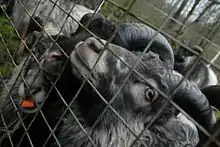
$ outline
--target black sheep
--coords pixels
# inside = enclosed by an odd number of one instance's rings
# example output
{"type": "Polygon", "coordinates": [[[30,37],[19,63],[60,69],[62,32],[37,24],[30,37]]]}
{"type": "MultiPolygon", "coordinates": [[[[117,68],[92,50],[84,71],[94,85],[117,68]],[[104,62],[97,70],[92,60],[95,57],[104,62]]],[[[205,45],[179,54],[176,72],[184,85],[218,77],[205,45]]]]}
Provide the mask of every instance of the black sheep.
{"type": "MultiPolygon", "coordinates": [[[[160,109],[166,100],[154,88],[161,89],[165,94],[169,94],[182,78],[165,67],[163,62],[161,62],[157,55],[153,56],[148,54],[155,54],[151,52],[146,54],[142,61],[135,69],[145,78],[150,81],[150,84],[134,72],[129,77],[115,100],[111,105],[128,124],[135,133],[140,133],[144,128],[160,109]]],[[[99,146],[130,146],[135,138],[112,110],[108,109],[94,128],[93,125],[104,109],[106,105],[94,89],[87,83],[76,101],[72,106],[73,111],[95,144],[99,146]]],[[[110,52],[113,52],[122,60],[132,67],[138,59],[138,56],[119,46],[110,43],[107,48],[111,51],[106,50],[95,67],[92,76],[88,79],[105,99],[106,101],[110,102],[115,93],[120,87],[129,71],[129,68],[115,56],[110,52]]],[[[198,142],[197,130],[189,124],[184,122],[176,117],[172,106],[169,104],[158,119],[147,129],[143,132],[141,139],[147,146],[184,146],[188,145],[195,146],[198,142]]],[[[197,87],[191,85],[188,81],[184,81],[172,99],[207,129],[211,129],[215,123],[215,118],[207,100],[197,87]]],[[[89,38],[84,41],[77,44],[70,58],[74,75],[83,82],[84,77],[88,76],[94,64],[105,47],[99,41],[94,38],[89,38]]],[[[74,117],[70,115],[64,119],[64,124],[61,128],[59,138],[61,145],[66,147],[71,146],[91,146],[93,145],[77,123],[74,117]]],[[[134,146],[140,146],[139,140],[134,146]]]]}
{"type": "MultiPolygon", "coordinates": [[[[24,71],[24,73],[28,73],[31,75],[24,75],[25,79],[28,83],[35,82],[31,84],[30,85],[30,89],[33,91],[39,90],[38,86],[41,88],[45,86],[46,86],[46,88],[42,90],[47,90],[50,84],[48,84],[40,83],[41,79],[38,78],[38,76],[42,77],[41,76],[42,71],[38,72],[39,68],[35,62],[33,57],[30,58],[28,62],[24,71]],[[36,81],[36,85],[34,84],[36,81]]],[[[44,41],[44,39],[40,40],[36,47],[35,51],[35,55],[39,61],[40,63],[41,61],[46,58],[42,57],[44,53],[48,51],[52,45],[52,41],[50,41],[47,37],[44,41]]],[[[33,139],[35,135],[39,128],[35,126],[39,123],[43,125],[40,126],[43,126],[45,131],[44,136],[42,135],[40,139],[38,135],[35,137],[39,139],[34,139],[34,143],[37,144],[41,145],[44,141],[46,138],[45,136],[47,135],[49,131],[43,122],[44,122],[43,117],[42,119],[41,115],[36,119],[40,121],[35,121],[31,128],[37,128],[36,131],[29,131],[31,132],[35,132],[31,135],[33,139]]],[[[75,44],[80,41],[84,40],[90,36],[91,35],[87,32],[80,29],[79,29],[74,37],[72,37],[69,39],[63,36],[59,36],[59,37],[58,42],[60,42],[59,40],[63,40],[67,39],[69,41],[70,39],[71,44],[75,44]]],[[[8,122],[16,121],[17,117],[16,113],[15,113],[11,103],[10,103],[6,105],[5,103],[8,103],[9,99],[6,100],[6,102],[3,100],[7,97],[6,93],[1,96],[4,103],[5,104],[1,104],[8,106],[3,111],[5,114],[4,118],[5,117],[9,114],[11,114],[11,118],[7,118],[8,122]]],[[[19,95],[24,97],[27,96],[24,91],[28,91],[28,90],[24,83],[20,84],[22,80],[19,77],[19,80],[15,86],[12,92],[12,96],[17,98],[18,96],[19,95]],[[20,94],[18,94],[18,91],[20,91],[20,94]],[[20,88],[17,87],[20,85],[20,88]]],[[[55,106],[50,106],[50,101],[48,100],[47,104],[43,109],[45,114],[47,110],[48,112],[48,117],[51,117],[50,118],[50,122],[56,122],[54,121],[57,117],[58,119],[60,115],[58,113],[54,116],[50,116],[49,113],[55,109],[58,111],[60,110],[55,107],[59,107],[62,111],[62,108],[59,102],[56,103],[59,105],[53,104],[55,106]]],[[[127,40],[125,35],[124,40],[122,45],[126,43],[125,40],[133,42],[138,42],[138,39],[141,41],[146,38],[147,38],[146,42],[147,41],[149,41],[151,36],[152,36],[152,31],[150,28],[146,27],[145,29],[147,33],[146,34],[145,33],[146,37],[143,35],[139,38],[138,36],[131,39],[129,35],[127,40]]],[[[60,70],[54,71],[58,66],[59,68],[59,64],[55,62],[45,62],[47,63],[43,66],[51,73],[58,72],[55,74],[60,74],[60,70]]],[[[164,48],[170,48],[170,46],[163,36],[159,35],[162,37],[156,37],[156,42],[158,42],[164,46],[164,48]]],[[[66,81],[62,79],[64,79],[70,77],[65,75],[70,73],[71,72],[67,73],[62,75],[61,80],[58,81],[58,85],[61,83],[59,88],[59,85],[58,88],[61,92],[62,94],[67,93],[65,88],[63,90],[65,92],[62,92],[63,85],[64,85],[62,81],[66,81]]],[[[71,53],[73,49],[70,45],[66,46],[66,43],[60,43],[60,46],[64,48],[68,56],[71,53]]],[[[21,135],[24,131],[22,127],[15,132],[20,132],[14,134],[20,134],[18,135],[14,135],[14,139],[12,140],[18,140],[14,142],[17,143],[20,139],[21,135]]],[[[92,29],[91,30],[94,32],[100,33],[103,31],[99,31],[96,29],[103,21],[103,25],[105,25],[105,27],[109,27],[109,24],[104,24],[103,20],[107,20],[103,17],[100,23],[95,27],[94,24],[92,29]]],[[[14,74],[11,79],[8,86],[10,87],[14,83],[15,79],[17,76],[18,72],[14,72],[14,74]]],[[[38,98],[40,99],[39,101],[43,99],[46,92],[43,92],[36,95],[38,100],[38,98]]],[[[59,98],[56,93],[57,92],[51,92],[53,93],[48,96],[48,99],[55,99],[52,97],[57,97],[59,98]]],[[[137,35],[136,31],[138,31],[138,26],[137,28],[134,24],[134,30],[130,29],[129,31],[133,34],[137,35]]],[[[74,78],[74,84],[71,86],[72,83],[70,83],[69,82],[70,86],[71,87],[75,86],[77,87],[80,84],[77,84],[77,79],[75,79],[74,78]]],[[[31,113],[35,112],[35,109],[31,108],[33,109],[27,110],[22,109],[27,113],[31,113]]],[[[33,117],[30,115],[28,120],[27,118],[25,124],[29,124],[33,117]]],[[[108,32],[103,32],[103,34],[99,34],[100,38],[105,38],[105,37],[108,32]]],[[[138,47],[136,48],[132,43],[132,46],[127,49],[133,50],[138,49],[138,47]]],[[[55,46],[53,48],[59,54],[61,53],[59,49],[55,46]]],[[[98,18],[102,15],[96,13],[95,18],[97,18],[98,18]]],[[[67,100],[73,97],[65,96],[64,96],[66,101],[67,100]]],[[[92,21],[92,25],[93,24],[98,21],[95,19],[92,21]]],[[[120,41],[115,39],[116,43],[120,44],[120,41]]],[[[91,14],[87,15],[83,18],[88,18],[91,14]]],[[[72,95],[74,95],[76,91],[72,91],[72,95]]],[[[55,124],[51,123],[49,124],[54,127],[54,125],[55,124]]],[[[61,59],[64,63],[65,58],[61,59]]],[[[145,28],[140,28],[139,32],[140,31],[145,28]]],[[[81,20],[85,23],[85,19],[81,20]]],[[[66,80],[71,82],[73,81],[73,80],[66,80]]],[[[171,57],[172,56],[172,52],[170,52],[171,57]]],[[[7,94],[6,90],[4,90],[4,94],[6,92],[7,94]]],[[[57,36],[52,37],[55,39],[57,36]]],[[[27,140],[22,143],[28,142],[27,140]]],[[[29,95],[30,97],[30,93],[26,93],[29,95]]],[[[121,34],[121,39],[123,39],[122,36],[121,34]]],[[[137,45],[140,46],[139,42],[137,45]]],[[[49,73],[50,77],[52,76],[49,73]]],[[[65,84],[68,85],[68,83],[65,84]]],[[[77,88],[74,89],[77,90],[77,88]]],[[[4,131],[3,134],[5,133],[4,131]]]]}
{"type": "MultiPolygon", "coordinates": [[[[15,82],[15,78],[19,72],[16,71],[8,84],[8,86],[13,89],[11,93],[12,96],[15,100],[17,104],[20,99],[25,97],[31,99],[33,93],[35,98],[39,98],[46,97],[46,92],[38,92],[42,90],[48,91],[51,86],[50,82],[42,78],[44,71],[38,64],[31,55],[28,60],[22,73],[29,88],[31,89],[29,93],[27,87],[20,77],[18,81],[14,87],[10,87],[15,82]]],[[[12,134],[11,133],[13,144],[18,144],[22,137],[24,133],[24,129],[20,123],[19,125],[19,120],[15,110],[13,107],[12,103],[7,95],[7,93],[4,89],[4,93],[1,96],[2,104],[1,102],[3,116],[6,120],[6,125],[10,125],[13,121],[16,124],[12,124],[10,128],[14,130],[12,134]],[[14,128],[17,126],[19,128],[14,128]]],[[[49,125],[52,129],[56,124],[63,111],[64,106],[61,100],[55,90],[54,88],[49,96],[49,99],[45,103],[44,107],[42,107],[42,111],[49,125]]],[[[46,140],[50,132],[50,131],[41,114],[38,114],[30,128],[28,132],[30,136],[32,143],[36,146],[42,146],[46,140]],[[43,133],[39,136],[39,130],[43,133]]],[[[78,86],[70,94],[68,91],[63,85],[70,87],[74,87],[75,85],[79,85],[74,77],[67,74],[72,75],[68,68],[65,68],[64,72],[61,76],[60,80],[57,82],[56,86],[63,95],[63,96],[67,102],[69,97],[70,100],[77,90],[78,86]]],[[[47,39],[44,38],[38,42],[35,49],[33,52],[36,58],[41,62],[45,60],[44,53],[46,49],[50,47],[53,43],[47,39]]],[[[19,112],[21,115],[24,123],[27,128],[30,123],[33,119],[37,110],[32,108],[28,109],[23,108],[17,105],[19,112]]],[[[22,147],[30,146],[30,143],[26,135],[21,143],[22,147]]],[[[4,147],[10,146],[10,141],[4,138],[0,145],[4,147]]],[[[8,132],[0,132],[2,138],[7,136],[3,135],[8,132]]],[[[52,139],[46,144],[49,145],[52,139]]],[[[53,48],[58,48],[55,44],[53,48]]],[[[1,120],[1,125],[3,125],[2,122],[1,120]]],[[[57,133],[58,131],[54,132],[57,133]]]]}
{"type": "MultiPolygon", "coordinates": [[[[219,82],[215,73],[205,62],[201,60],[195,67],[187,78],[189,80],[200,88],[204,88],[211,85],[215,85],[219,82]]],[[[195,63],[199,56],[193,53],[181,46],[181,47],[178,48],[174,50],[174,59],[175,57],[174,69],[183,75],[185,75],[189,70],[195,63]]],[[[193,50],[200,54],[204,53],[203,52],[201,48],[197,46],[192,47],[193,50]]]]}
{"type": "MultiPolygon", "coordinates": [[[[34,84],[31,84],[31,90],[35,92],[33,96],[37,96],[37,93],[46,94],[51,86],[49,80],[54,80],[60,72],[64,62],[66,62],[66,58],[61,54],[61,52],[56,45],[52,45],[51,41],[46,39],[42,42],[39,42],[36,48],[36,54],[40,54],[36,58],[41,60],[39,62],[46,61],[42,64],[44,68],[46,68],[48,72],[42,71],[40,73],[37,77],[34,76],[39,68],[35,62],[31,62],[33,58],[27,63],[31,63],[30,64],[28,69],[27,67],[24,73],[27,73],[25,77],[26,81],[34,82],[34,84]],[[41,58],[43,53],[46,55],[41,58]],[[36,82],[35,79],[39,79],[36,82]]],[[[190,95],[186,95],[186,98],[182,101],[178,99],[180,102],[178,103],[198,121],[206,128],[208,129],[212,128],[212,120],[214,121],[212,117],[212,113],[208,103],[204,97],[199,93],[195,87],[191,87],[197,95],[193,95],[197,98],[201,96],[201,100],[194,101],[194,98],[190,97],[190,95]],[[191,104],[195,109],[195,111],[192,111],[187,108],[191,104]]],[[[79,87],[81,82],[74,76],[70,70],[70,62],[65,71],[60,79],[59,79],[57,87],[61,94],[67,102],[72,99],[79,87]],[[74,89],[68,89],[72,87],[74,89]]],[[[44,106],[43,105],[43,110],[46,115],[46,117],[50,117],[52,124],[49,124],[53,127],[57,120],[62,112],[63,108],[62,102],[59,95],[53,91],[49,96],[44,106]],[[60,111],[60,113],[52,113],[56,115],[51,117],[50,113],[56,108],[56,111],[60,111]],[[55,98],[59,101],[57,103],[53,103],[55,98]]],[[[61,37],[58,41],[59,44],[64,50],[69,56],[77,43],[86,39],[91,36],[88,32],[80,30],[70,38],[61,37]]],[[[42,145],[45,140],[45,136],[49,135],[49,131],[45,125],[38,125],[38,120],[32,128],[32,137],[38,145],[42,145]],[[37,134],[40,129],[37,127],[41,127],[45,130],[45,134],[40,139],[37,134]]],[[[17,89],[13,89],[14,96],[17,96],[18,90],[20,88],[20,96],[28,96],[26,98],[31,100],[35,100],[36,103],[40,104],[46,97],[43,95],[34,98],[29,95],[30,93],[26,93],[27,89],[24,85],[19,83],[17,86],[21,87],[17,89]]],[[[164,59],[163,62],[172,64],[169,58],[163,58],[162,54],[157,52],[160,56],[161,60],[164,59]],[[168,59],[168,62],[165,61],[168,59]]],[[[8,110],[4,111],[5,116],[11,113],[15,113],[12,107],[9,107],[8,110]]],[[[21,109],[25,113],[34,113],[36,109],[21,109]]],[[[20,139],[20,135],[16,135],[16,132],[14,135],[15,140],[20,139]]],[[[30,121],[33,118],[29,115],[30,119],[26,120],[28,125],[30,121]]],[[[9,121],[16,119],[13,117],[9,117],[9,121]]],[[[99,35],[102,39],[106,37],[101,34],[99,35]]],[[[185,90],[191,89],[187,85],[185,90]]],[[[134,49],[128,47],[129,51],[134,49]]],[[[41,123],[42,117],[41,119],[39,115],[39,120],[41,123]]],[[[134,42],[139,41],[134,38],[134,42]]],[[[23,132],[22,128],[19,133],[23,132]]],[[[171,53],[168,55],[172,55],[172,52],[168,51],[171,53]]],[[[124,36],[125,41],[127,36],[124,36]]],[[[12,78],[11,82],[15,81],[12,78]]],[[[133,40],[128,39],[129,42],[133,40]]],[[[6,99],[7,102],[11,100],[6,99]]],[[[17,73],[14,73],[14,77],[17,73]]],[[[185,89],[185,86],[181,87],[185,89]]],[[[55,133],[59,133],[59,129],[58,131],[55,133]]],[[[102,33],[101,32],[97,32],[95,33],[102,33]]],[[[145,35],[148,36],[147,32],[145,35]]],[[[169,44],[167,48],[169,49],[169,44]]],[[[156,52],[156,50],[151,50],[156,52]]],[[[158,41],[162,44],[162,42],[158,41]]],[[[172,69],[172,67],[168,69],[172,69]]],[[[177,75],[177,79],[179,78],[177,75]]],[[[173,86],[171,83],[171,87],[173,86]]],[[[4,101],[4,99],[1,100],[4,101]]]]}

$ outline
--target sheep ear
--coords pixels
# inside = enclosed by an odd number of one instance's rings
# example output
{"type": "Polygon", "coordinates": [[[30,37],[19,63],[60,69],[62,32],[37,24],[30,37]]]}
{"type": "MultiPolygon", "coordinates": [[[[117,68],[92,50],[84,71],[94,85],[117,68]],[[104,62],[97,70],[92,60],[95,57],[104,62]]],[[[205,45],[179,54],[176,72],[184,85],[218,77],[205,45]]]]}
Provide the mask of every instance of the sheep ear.
{"type": "Polygon", "coordinates": [[[93,13],[89,13],[85,15],[81,18],[80,23],[84,25],[86,25],[91,21],[95,21],[99,19],[105,19],[105,18],[102,14],[98,13],[94,14],[93,13]]]}
{"type": "MultiPolygon", "coordinates": [[[[88,27],[88,29],[95,28],[99,29],[103,28],[103,24],[106,24],[106,19],[103,15],[98,13],[94,14],[93,13],[89,13],[85,15],[84,15],[80,21],[81,24],[86,27],[87,25],[88,27]]],[[[82,27],[78,27],[80,28],[76,31],[80,31],[84,29],[82,27]]]]}

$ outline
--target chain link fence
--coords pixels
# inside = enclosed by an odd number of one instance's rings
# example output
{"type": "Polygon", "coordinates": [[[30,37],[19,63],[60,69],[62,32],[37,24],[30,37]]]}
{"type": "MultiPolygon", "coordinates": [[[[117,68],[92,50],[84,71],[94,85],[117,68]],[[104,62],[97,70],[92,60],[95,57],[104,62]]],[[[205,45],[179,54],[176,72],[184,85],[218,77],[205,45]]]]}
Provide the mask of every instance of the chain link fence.
{"type": "Polygon", "coordinates": [[[40,146],[98,146],[102,147],[137,146],[220,146],[218,125],[219,121],[218,86],[220,49],[218,40],[220,33],[219,14],[218,10],[220,2],[216,1],[156,0],[33,0],[0,0],[1,4],[0,29],[0,75],[1,79],[0,86],[1,97],[0,146],[4,147],[13,146],[19,147],[40,146]],[[213,83],[217,87],[212,87],[213,83]]]}

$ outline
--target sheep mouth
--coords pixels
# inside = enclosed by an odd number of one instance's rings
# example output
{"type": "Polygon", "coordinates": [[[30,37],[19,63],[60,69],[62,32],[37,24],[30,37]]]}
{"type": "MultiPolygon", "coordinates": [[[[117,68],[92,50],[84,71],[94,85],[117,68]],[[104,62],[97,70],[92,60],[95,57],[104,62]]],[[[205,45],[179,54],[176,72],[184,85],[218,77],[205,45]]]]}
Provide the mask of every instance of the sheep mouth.
{"type": "Polygon", "coordinates": [[[19,103],[19,107],[21,111],[28,114],[32,114],[38,112],[39,110],[39,108],[37,107],[41,105],[40,104],[39,102],[38,106],[37,105],[35,101],[34,100],[22,99],[21,99],[19,103]]]}
{"type": "Polygon", "coordinates": [[[42,91],[39,91],[35,93],[33,93],[33,97],[29,95],[30,96],[22,95],[20,96],[18,101],[19,109],[23,112],[28,114],[32,114],[38,112],[40,109],[41,103],[42,105],[44,98],[45,100],[45,92],[41,90],[42,91]]]}

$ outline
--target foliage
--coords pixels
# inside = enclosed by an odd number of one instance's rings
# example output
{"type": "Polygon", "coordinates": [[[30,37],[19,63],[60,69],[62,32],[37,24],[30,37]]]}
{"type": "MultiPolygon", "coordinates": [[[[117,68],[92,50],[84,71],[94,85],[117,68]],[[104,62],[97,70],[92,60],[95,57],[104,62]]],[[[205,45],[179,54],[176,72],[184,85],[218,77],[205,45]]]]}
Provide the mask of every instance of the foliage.
{"type": "Polygon", "coordinates": [[[216,111],[215,114],[216,117],[219,121],[220,117],[220,111],[216,111]]]}
{"type": "MultiPolygon", "coordinates": [[[[137,1],[131,0],[107,0],[101,9],[101,13],[105,16],[110,20],[114,22],[123,21],[137,22],[138,21],[127,14],[124,15],[124,12],[117,7],[118,6],[126,10],[128,8],[132,1],[134,1],[134,4],[129,12],[142,19],[149,23],[150,25],[156,27],[154,28],[159,28],[164,21],[167,17],[167,15],[172,9],[171,0],[169,4],[166,0],[135,0],[137,1]],[[116,4],[117,6],[113,5],[112,3],[116,4]]],[[[8,71],[10,68],[6,67],[11,64],[11,60],[9,57],[6,49],[8,48],[14,59],[17,60],[20,55],[17,54],[18,49],[20,41],[19,40],[14,32],[14,30],[9,21],[4,16],[0,16],[0,71],[5,75],[9,73],[8,71]],[[2,43],[2,39],[4,40],[6,44],[2,43]]],[[[176,31],[183,25],[177,23],[173,25],[169,29],[168,22],[162,30],[177,39],[181,41],[181,42],[186,41],[190,43],[190,45],[194,45],[198,44],[202,37],[200,36],[205,36],[209,33],[213,26],[213,24],[209,23],[200,22],[196,24],[187,25],[182,34],[178,34],[176,31]]],[[[218,51],[215,46],[210,43],[208,43],[204,48],[205,53],[205,57],[209,60],[214,57],[214,56],[218,51]]],[[[218,33],[212,39],[216,44],[220,44],[219,43],[218,39],[220,35],[218,33]]],[[[168,38],[174,49],[178,46],[178,43],[172,41],[168,38]]],[[[184,20],[184,16],[181,15],[179,19],[180,21],[184,20]]],[[[218,66],[220,63],[220,58],[215,62],[218,66]]],[[[86,2],[94,3],[94,0],[90,1],[86,0],[86,2]]]]}
{"type": "Polygon", "coordinates": [[[10,75],[11,68],[12,66],[12,62],[10,57],[8,53],[9,51],[15,61],[16,63],[17,57],[17,52],[19,45],[19,40],[14,32],[14,30],[7,18],[3,16],[0,16],[0,71],[4,77],[6,77],[10,75]]]}

